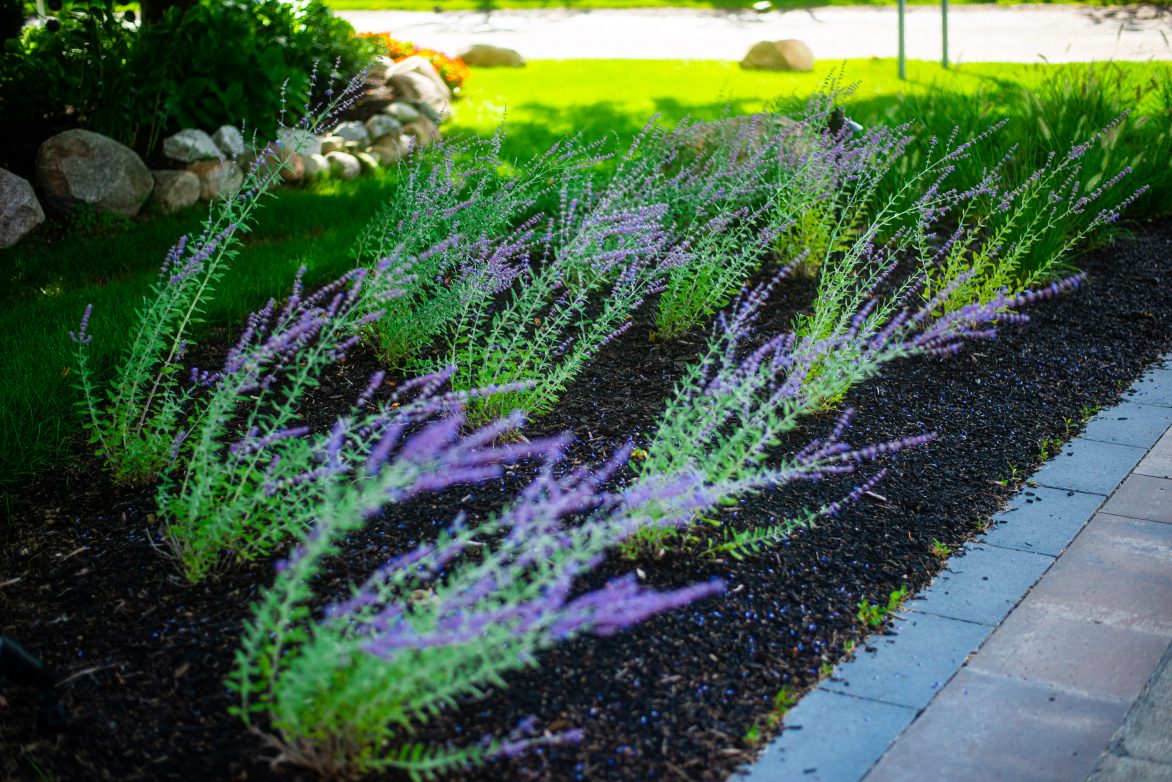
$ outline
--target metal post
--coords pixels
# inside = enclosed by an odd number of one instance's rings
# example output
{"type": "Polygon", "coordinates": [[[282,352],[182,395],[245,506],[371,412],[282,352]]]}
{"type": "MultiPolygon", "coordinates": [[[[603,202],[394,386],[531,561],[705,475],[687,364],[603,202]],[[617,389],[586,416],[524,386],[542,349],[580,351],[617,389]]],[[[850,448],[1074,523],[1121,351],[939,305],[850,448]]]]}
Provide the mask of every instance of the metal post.
{"type": "Polygon", "coordinates": [[[898,76],[900,80],[906,80],[905,34],[905,24],[906,0],[898,0],[898,76]]]}
{"type": "Polygon", "coordinates": [[[945,69],[949,68],[948,26],[948,18],[949,0],[941,0],[942,22],[942,67],[945,69]]]}

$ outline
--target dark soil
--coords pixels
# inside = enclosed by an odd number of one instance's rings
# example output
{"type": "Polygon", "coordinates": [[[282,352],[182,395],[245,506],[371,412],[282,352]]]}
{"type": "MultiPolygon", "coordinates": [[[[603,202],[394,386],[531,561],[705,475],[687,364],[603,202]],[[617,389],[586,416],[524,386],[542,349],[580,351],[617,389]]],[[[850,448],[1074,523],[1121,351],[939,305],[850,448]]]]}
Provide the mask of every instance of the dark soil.
{"type": "MultiPolygon", "coordinates": [[[[923,588],[942,565],[931,551],[935,539],[953,548],[975,535],[1015,489],[1010,475],[1028,476],[1038,464],[1042,439],[1073,437],[1088,409],[1110,405],[1151,362],[1172,347],[1172,221],[1135,227],[1137,235],[1090,253],[1077,262],[1090,276],[1084,289],[1033,307],[1029,324],[1006,327],[995,341],[972,344],[951,360],[905,360],[851,393],[846,403],[857,410],[849,440],[863,445],[933,430],[938,440],[884,461],[889,472],[872,497],[767,552],[737,562],[676,554],[634,563],[614,557],[590,582],[638,567],[650,585],[669,587],[722,576],[728,592],[609,639],[586,637],[540,655],[539,666],[510,676],[510,686],[429,725],[424,739],[464,741],[506,732],[529,714],[553,731],[579,726],[588,732],[582,744],[554,749],[472,773],[469,779],[724,779],[757,752],[743,737],[755,725],[768,738],[774,698],[783,687],[799,693],[816,683],[821,665],[842,659],[848,641],[863,646],[866,632],[855,615],[860,600],[883,602],[898,587],[923,588]]],[[[271,561],[246,566],[213,583],[188,587],[152,545],[152,491],[121,491],[89,460],[77,467],[45,478],[9,500],[0,553],[0,631],[18,638],[60,673],[69,717],[64,731],[38,728],[39,698],[30,688],[0,683],[0,775],[16,779],[297,779],[297,771],[269,769],[270,749],[226,712],[232,701],[223,685],[248,605],[272,572],[271,561]]],[[[599,459],[627,437],[647,437],[673,384],[704,344],[701,335],[670,344],[649,343],[649,324],[642,321],[600,355],[554,413],[526,430],[530,436],[570,429],[578,436],[571,460],[599,459]]],[[[499,506],[516,482],[447,493],[375,523],[352,547],[334,581],[359,578],[385,556],[430,535],[460,507],[475,517],[499,506]]],[[[723,512],[728,524],[761,523],[840,496],[850,484],[828,482],[800,486],[751,498],[723,512]]],[[[322,422],[349,405],[375,366],[371,356],[356,355],[325,383],[312,406],[322,422]]],[[[781,328],[813,293],[809,282],[790,281],[765,320],[764,331],[781,328]]],[[[790,439],[796,445],[825,430],[834,417],[812,420],[790,439]]]]}

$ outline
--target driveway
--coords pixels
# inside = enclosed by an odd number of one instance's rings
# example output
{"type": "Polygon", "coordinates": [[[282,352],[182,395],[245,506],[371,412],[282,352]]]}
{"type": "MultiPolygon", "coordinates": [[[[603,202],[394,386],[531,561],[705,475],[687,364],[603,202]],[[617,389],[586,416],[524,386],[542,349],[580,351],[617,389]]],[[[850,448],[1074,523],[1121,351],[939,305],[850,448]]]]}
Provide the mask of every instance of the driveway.
{"type": "MultiPolygon", "coordinates": [[[[859,6],[752,13],[687,9],[575,10],[554,9],[483,12],[444,12],[360,11],[338,12],[360,31],[389,32],[431,48],[456,54],[475,42],[516,48],[528,59],[613,58],[740,60],[752,42],[769,39],[798,38],[809,44],[817,58],[824,60],[897,56],[897,9],[859,6]]],[[[1065,62],[1100,60],[1172,60],[1172,8],[1029,5],[1025,6],[963,6],[950,8],[950,53],[952,61],[1065,62]]],[[[912,59],[938,60],[941,53],[941,16],[939,6],[913,6],[907,12],[907,56],[912,59]]]]}

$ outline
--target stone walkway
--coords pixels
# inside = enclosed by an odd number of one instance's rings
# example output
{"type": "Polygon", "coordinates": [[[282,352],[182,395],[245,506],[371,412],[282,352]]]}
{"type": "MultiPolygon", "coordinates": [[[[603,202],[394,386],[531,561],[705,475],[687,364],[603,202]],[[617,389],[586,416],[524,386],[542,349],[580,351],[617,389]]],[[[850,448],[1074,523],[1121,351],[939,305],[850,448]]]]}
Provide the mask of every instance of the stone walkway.
{"type": "Polygon", "coordinates": [[[1004,780],[1077,782],[1172,781],[1172,487],[1172,356],[1135,384],[1123,403],[1094,417],[1083,434],[1037,472],[981,542],[975,543],[902,612],[892,635],[872,637],[876,652],[862,652],[800,701],[785,717],[786,730],[748,771],[748,782],[857,782],[1004,780]]]}
{"type": "MultiPolygon", "coordinates": [[[[692,9],[572,10],[556,9],[496,11],[488,15],[478,12],[339,11],[358,31],[389,32],[431,48],[455,54],[477,42],[513,48],[529,59],[611,58],[740,60],[755,41],[798,37],[810,45],[817,59],[835,61],[847,58],[892,57],[897,56],[897,14],[895,8],[855,6],[764,13],[711,11],[692,9]]],[[[1172,9],[1149,6],[1109,7],[1048,5],[1008,6],[960,5],[950,9],[950,50],[952,62],[1051,62],[1172,59],[1172,9]]],[[[939,6],[912,6],[907,10],[907,57],[937,61],[941,53],[941,20],[939,6]]]]}

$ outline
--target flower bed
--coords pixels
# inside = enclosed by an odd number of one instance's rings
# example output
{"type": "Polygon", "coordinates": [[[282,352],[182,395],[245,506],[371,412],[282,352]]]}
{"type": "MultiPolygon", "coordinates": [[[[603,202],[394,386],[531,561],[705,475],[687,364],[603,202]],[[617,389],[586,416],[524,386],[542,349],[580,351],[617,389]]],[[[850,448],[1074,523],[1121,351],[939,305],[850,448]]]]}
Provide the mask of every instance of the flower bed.
{"type": "MultiPolygon", "coordinates": [[[[1040,239],[1063,248],[1117,213],[1124,196],[1056,236],[1045,216],[1079,215],[1109,189],[1079,196],[1076,151],[1019,182],[988,177],[968,192],[940,185],[972,142],[946,149],[881,207],[870,200],[911,140],[880,128],[852,141],[823,103],[801,120],[740,120],[668,134],[649,129],[606,179],[595,179],[592,147],[557,149],[509,181],[498,180],[493,140],[470,146],[464,159],[444,147],[404,165],[402,185],[355,247],[365,267],[313,296],[300,291],[250,318],[241,338],[188,347],[185,332],[276,174],[264,165],[200,237],[172,252],[107,396],[86,364],[89,312],[74,335],[95,453],[78,473],[49,477],[22,496],[15,542],[0,551],[0,562],[33,561],[4,586],[20,636],[69,677],[64,701],[74,717],[52,753],[25,759],[60,776],[131,771],[266,778],[265,757],[333,774],[367,770],[514,777],[518,764],[561,778],[645,778],[675,769],[720,779],[777,723],[776,711],[863,637],[892,593],[927,582],[942,550],[976,531],[1014,482],[1005,474],[1038,459],[1038,443],[1061,433],[1168,346],[1168,295],[1146,278],[1165,273],[1164,225],[1125,258],[1130,274],[1116,274],[1120,253],[1084,259],[1092,287],[1047,301],[1078,281],[1008,298],[995,287],[1049,281],[1058,257],[1031,251],[1040,239]],[[982,221],[973,236],[928,231],[948,214],[982,221]],[[1119,343],[1136,306],[1149,339],[1119,343]],[[511,408],[528,409],[536,419],[518,434],[511,408]],[[998,323],[1001,340],[963,346],[998,323]],[[1038,320],[1026,325],[1010,310],[1030,303],[1038,320]],[[726,306],[710,337],[698,326],[726,306]],[[746,276],[759,287],[735,297],[746,276]],[[985,198],[1000,209],[970,213],[985,198]],[[661,611],[649,625],[613,635],[661,611]]],[[[3,742],[29,744],[36,701],[16,703],[24,718],[5,723],[3,742]]]]}

